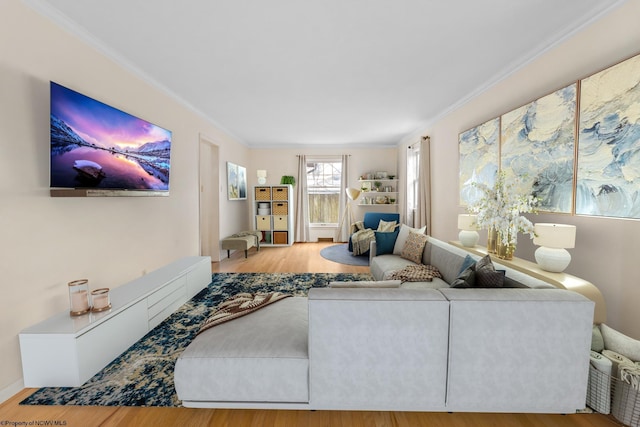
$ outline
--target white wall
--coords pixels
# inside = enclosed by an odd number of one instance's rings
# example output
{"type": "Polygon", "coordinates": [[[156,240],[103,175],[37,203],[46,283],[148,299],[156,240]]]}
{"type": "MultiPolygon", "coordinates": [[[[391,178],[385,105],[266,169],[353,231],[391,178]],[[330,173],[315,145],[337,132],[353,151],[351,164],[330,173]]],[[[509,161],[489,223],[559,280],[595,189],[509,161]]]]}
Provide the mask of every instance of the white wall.
{"type": "MultiPolygon", "coordinates": [[[[91,287],[115,287],[181,257],[199,254],[198,205],[198,139],[201,132],[220,145],[221,173],[220,182],[226,183],[224,160],[247,164],[248,150],[198,115],[140,79],[66,31],[59,28],[18,1],[1,1],[0,7],[0,270],[3,276],[0,285],[0,346],[2,353],[0,368],[0,391],[20,387],[22,375],[18,339],[18,331],[67,308],[67,281],[87,277],[91,287]],[[50,79],[173,131],[173,138],[169,197],[81,198],[53,198],[49,196],[49,83],[50,79]]],[[[221,225],[236,230],[242,229],[248,220],[246,205],[226,202],[226,192],[221,192],[221,225]]]]}
{"type": "MultiPolygon", "coordinates": [[[[427,134],[431,136],[432,149],[433,209],[433,236],[445,240],[457,240],[456,213],[463,212],[458,203],[458,137],[459,133],[500,115],[640,52],[640,26],[636,23],[640,13],[640,1],[630,1],[607,16],[576,34],[460,108],[446,115],[428,128],[403,141],[405,146],[417,139],[418,135],[427,134]]],[[[573,260],[566,272],[591,281],[600,289],[607,303],[609,325],[640,340],[640,288],[636,263],[640,248],[640,220],[630,220],[546,214],[532,217],[533,222],[557,222],[577,225],[576,249],[571,250],[573,260]]],[[[527,238],[520,238],[515,256],[532,260],[535,247],[527,238]]]]}
{"type": "MultiPolygon", "coordinates": [[[[248,184],[251,189],[257,184],[256,170],[267,169],[267,185],[276,185],[280,183],[281,176],[288,175],[297,176],[298,155],[317,156],[350,154],[349,165],[350,172],[348,187],[359,188],[358,177],[367,172],[384,171],[397,174],[398,166],[397,148],[344,148],[340,147],[320,148],[301,147],[296,149],[285,148],[251,149],[251,166],[248,170],[248,184]]],[[[362,207],[354,205],[354,218],[361,220],[365,211],[379,210],[377,211],[387,210],[392,211],[390,206],[374,207],[362,207]]],[[[316,241],[318,237],[334,237],[336,228],[310,230],[311,241],[316,241]]],[[[249,222],[248,227],[252,228],[253,224],[249,222]]]]}

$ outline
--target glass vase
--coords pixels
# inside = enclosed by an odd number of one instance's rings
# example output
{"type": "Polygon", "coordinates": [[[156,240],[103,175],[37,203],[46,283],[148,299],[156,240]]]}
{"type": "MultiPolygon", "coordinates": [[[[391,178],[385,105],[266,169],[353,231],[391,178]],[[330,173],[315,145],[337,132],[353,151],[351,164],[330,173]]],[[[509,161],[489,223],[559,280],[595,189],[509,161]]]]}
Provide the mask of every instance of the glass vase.
{"type": "Polygon", "coordinates": [[[513,255],[516,249],[515,244],[511,243],[505,244],[504,241],[511,242],[510,236],[507,236],[507,239],[503,239],[502,233],[497,233],[497,250],[496,254],[498,258],[506,260],[513,260],[513,255]]]}
{"type": "Polygon", "coordinates": [[[497,231],[495,228],[491,227],[488,231],[487,244],[487,252],[489,253],[493,253],[493,254],[497,253],[497,231]]]}

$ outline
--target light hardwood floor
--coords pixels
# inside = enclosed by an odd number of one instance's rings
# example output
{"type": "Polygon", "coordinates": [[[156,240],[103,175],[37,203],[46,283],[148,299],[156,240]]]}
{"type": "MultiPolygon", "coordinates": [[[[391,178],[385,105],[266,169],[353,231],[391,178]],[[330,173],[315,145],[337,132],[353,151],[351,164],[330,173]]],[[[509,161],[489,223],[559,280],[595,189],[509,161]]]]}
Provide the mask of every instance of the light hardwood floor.
{"type": "MultiPolygon", "coordinates": [[[[93,426],[209,426],[240,427],[328,427],[332,426],[377,427],[531,427],[601,427],[622,425],[612,417],[599,414],[577,414],[565,415],[526,414],[431,413],[328,411],[242,410],[175,408],[48,406],[22,406],[18,403],[31,394],[35,389],[25,389],[0,406],[0,425],[40,425],[93,426]]],[[[275,247],[263,248],[259,253],[252,249],[247,260],[242,252],[235,253],[228,259],[212,265],[212,272],[346,272],[351,273],[368,272],[368,267],[345,266],[323,259],[319,254],[320,250],[331,243],[305,243],[287,247],[275,247]]]]}

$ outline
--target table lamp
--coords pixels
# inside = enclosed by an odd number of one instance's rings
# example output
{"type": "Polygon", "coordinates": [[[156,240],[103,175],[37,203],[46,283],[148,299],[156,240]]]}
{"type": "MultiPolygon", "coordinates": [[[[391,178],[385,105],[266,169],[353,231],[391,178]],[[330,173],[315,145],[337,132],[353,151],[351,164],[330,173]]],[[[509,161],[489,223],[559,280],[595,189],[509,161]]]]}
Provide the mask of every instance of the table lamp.
{"type": "Polygon", "coordinates": [[[474,247],[477,243],[479,238],[477,222],[477,215],[469,214],[458,214],[458,228],[461,230],[459,234],[459,239],[462,245],[466,247],[474,247]]]}
{"type": "Polygon", "coordinates": [[[533,240],[533,244],[541,246],[535,252],[535,259],[541,269],[551,272],[562,272],[569,264],[571,260],[571,256],[566,249],[575,247],[576,226],[564,224],[540,223],[535,223],[534,228],[535,236],[533,240]]]}
{"type": "Polygon", "coordinates": [[[257,174],[258,182],[260,185],[264,185],[266,183],[267,171],[265,170],[257,170],[257,174]]]}

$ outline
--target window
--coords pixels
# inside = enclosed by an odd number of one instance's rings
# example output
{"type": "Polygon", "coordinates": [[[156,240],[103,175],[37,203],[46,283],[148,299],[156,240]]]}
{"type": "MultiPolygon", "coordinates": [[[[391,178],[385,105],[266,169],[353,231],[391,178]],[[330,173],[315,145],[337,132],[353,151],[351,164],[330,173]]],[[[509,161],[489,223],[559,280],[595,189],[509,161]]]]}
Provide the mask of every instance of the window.
{"type": "Polygon", "coordinates": [[[406,207],[407,211],[406,214],[407,218],[406,221],[407,225],[414,227],[418,224],[415,223],[415,216],[417,208],[418,186],[418,179],[420,152],[420,144],[414,144],[413,146],[409,146],[407,152],[407,188],[406,207]]]}
{"type": "Polygon", "coordinates": [[[309,204],[309,225],[337,225],[339,220],[339,199],[341,192],[341,181],[342,163],[340,159],[335,159],[313,160],[307,160],[307,192],[309,204]]]}

